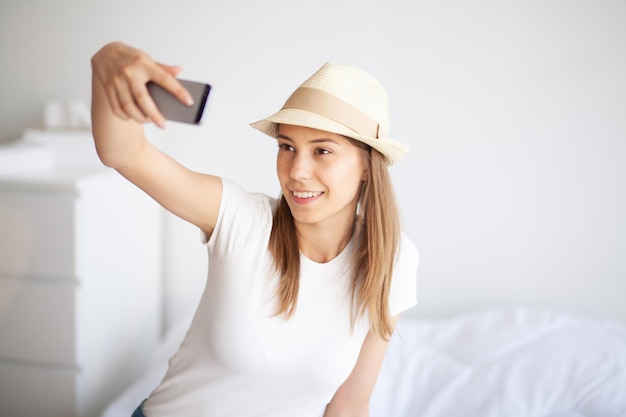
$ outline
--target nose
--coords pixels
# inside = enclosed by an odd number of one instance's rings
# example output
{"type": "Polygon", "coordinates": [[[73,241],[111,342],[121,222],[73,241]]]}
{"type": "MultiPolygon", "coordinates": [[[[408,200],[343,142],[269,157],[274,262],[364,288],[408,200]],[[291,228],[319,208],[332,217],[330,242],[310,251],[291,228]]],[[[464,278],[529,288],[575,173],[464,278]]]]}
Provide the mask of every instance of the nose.
{"type": "Polygon", "coordinates": [[[290,175],[293,179],[297,180],[301,180],[310,179],[312,175],[313,168],[312,164],[313,164],[312,158],[304,153],[296,153],[293,158],[291,167],[290,171],[290,175]]]}

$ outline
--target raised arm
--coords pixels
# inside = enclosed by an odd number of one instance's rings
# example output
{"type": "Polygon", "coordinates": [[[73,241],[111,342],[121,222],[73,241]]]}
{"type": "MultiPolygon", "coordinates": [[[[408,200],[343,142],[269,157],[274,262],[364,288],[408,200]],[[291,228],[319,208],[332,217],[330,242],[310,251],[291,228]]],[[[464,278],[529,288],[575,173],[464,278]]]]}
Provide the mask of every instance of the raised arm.
{"type": "Polygon", "coordinates": [[[92,129],[97,153],[103,164],[115,169],[123,176],[143,190],[169,211],[190,222],[209,234],[214,229],[222,193],[222,184],[220,178],[191,171],[146,141],[143,123],[152,122],[163,128],[166,123],[148,93],[145,83],[152,81],[171,91],[182,103],[190,104],[190,95],[174,77],[181,71],[179,67],[168,66],[155,62],[147,53],[117,42],[105,46],[92,57],[92,129]]]}

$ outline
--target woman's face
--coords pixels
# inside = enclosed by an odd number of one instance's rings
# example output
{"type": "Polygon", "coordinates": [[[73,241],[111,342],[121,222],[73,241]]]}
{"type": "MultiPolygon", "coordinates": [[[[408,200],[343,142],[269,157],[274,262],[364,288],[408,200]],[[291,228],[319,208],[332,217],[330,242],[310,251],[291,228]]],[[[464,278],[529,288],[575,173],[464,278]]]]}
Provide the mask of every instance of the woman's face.
{"type": "Polygon", "coordinates": [[[278,138],[277,173],[283,194],[297,223],[316,225],[321,224],[341,226],[353,222],[362,181],[366,179],[366,166],[364,158],[365,151],[352,144],[349,140],[340,135],[306,127],[287,125],[280,125],[278,138]]]}

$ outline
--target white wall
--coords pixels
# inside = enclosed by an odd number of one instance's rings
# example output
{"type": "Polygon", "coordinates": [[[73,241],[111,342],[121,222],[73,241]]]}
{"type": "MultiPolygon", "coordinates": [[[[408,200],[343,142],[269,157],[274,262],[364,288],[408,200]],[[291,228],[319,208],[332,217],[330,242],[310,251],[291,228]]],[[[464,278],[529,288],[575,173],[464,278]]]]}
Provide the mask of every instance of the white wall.
{"type": "MultiPolygon", "coordinates": [[[[411,146],[413,152],[392,170],[407,232],[421,250],[420,307],[413,313],[425,316],[443,315],[491,305],[516,303],[567,308],[626,320],[626,218],[626,53],[626,3],[620,0],[526,1],[522,2],[390,0],[353,2],[333,0],[299,1],[164,1],[2,0],[0,12],[0,140],[6,140],[39,123],[43,103],[48,99],[89,98],[90,56],[107,41],[122,40],[145,49],[161,61],[186,67],[185,77],[206,80],[215,86],[208,122],[199,128],[172,125],[165,134],[149,129],[156,143],[191,167],[231,177],[251,189],[276,193],[273,143],[246,125],[277,110],[289,93],[325,61],[354,64],[370,70],[387,86],[391,100],[391,135],[411,146]]],[[[169,216],[165,220],[166,315],[169,322],[195,302],[203,285],[207,261],[196,230],[169,216]]]]}

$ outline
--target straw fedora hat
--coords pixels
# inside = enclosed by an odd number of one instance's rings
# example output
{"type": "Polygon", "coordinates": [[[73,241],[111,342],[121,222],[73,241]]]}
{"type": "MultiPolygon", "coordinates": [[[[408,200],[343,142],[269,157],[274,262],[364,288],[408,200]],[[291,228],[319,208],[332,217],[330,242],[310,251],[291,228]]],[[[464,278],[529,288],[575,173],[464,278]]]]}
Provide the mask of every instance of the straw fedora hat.
{"type": "Polygon", "coordinates": [[[279,124],[286,124],[309,127],[350,137],[367,144],[384,155],[388,165],[392,165],[408,152],[408,147],[388,138],[389,121],[387,93],[382,85],[370,74],[353,66],[325,63],[322,67],[296,89],[278,112],[266,118],[251,124],[251,126],[272,137],[277,138],[279,124]]]}

